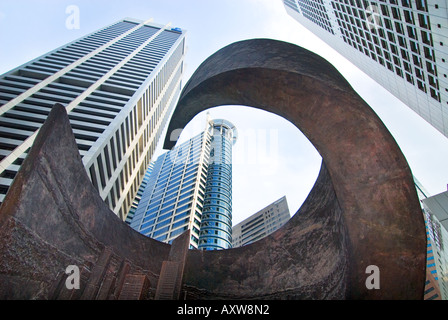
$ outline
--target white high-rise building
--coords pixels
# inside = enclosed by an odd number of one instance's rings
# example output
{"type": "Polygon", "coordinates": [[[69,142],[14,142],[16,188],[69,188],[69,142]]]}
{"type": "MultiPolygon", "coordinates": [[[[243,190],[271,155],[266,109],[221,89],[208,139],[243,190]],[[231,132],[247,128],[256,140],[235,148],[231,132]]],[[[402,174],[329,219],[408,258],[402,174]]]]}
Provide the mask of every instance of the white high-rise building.
{"type": "Polygon", "coordinates": [[[398,98],[448,138],[448,0],[325,0],[283,0],[287,13],[337,51],[361,70],[398,98]]]}
{"type": "Polygon", "coordinates": [[[37,132],[55,103],[62,103],[66,108],[86,171],[103,199],[117,215],[124,219],[130,208],[149,164],[164,126],[170,116],[180,94],[185,48],[185,32],[177,28],[126,18],[54,50],[0,76],[0,204],[36,137],[37,132]]]}
{"type": "Polygon", "coordinates": [[[232,232],[233,242],[232,247],[240,247],[254,242],[267,236],[280,228],[291,218],[287,201],[285,195],[283,197],[242,221],[234,226],[233,225],[232,232]]]}

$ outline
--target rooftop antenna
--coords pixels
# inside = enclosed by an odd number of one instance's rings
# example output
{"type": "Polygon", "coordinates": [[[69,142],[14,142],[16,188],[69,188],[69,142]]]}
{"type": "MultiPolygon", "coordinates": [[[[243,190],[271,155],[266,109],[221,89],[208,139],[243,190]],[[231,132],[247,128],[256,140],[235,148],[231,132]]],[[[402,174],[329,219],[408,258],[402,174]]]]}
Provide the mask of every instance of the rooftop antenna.
{"type": "Polygon", "coordinates": [[[207,111],[206,116],[206,131],[208,127],[209,129],[209,126],[212,121],[211,114],[210,116],[210,111],[207,111]]]}
{"type": "Polygon", "coordinates": [[[211,121],[211,118],[210,111],[207,111],[206,115],[206,119],[207,123],[211,121]]]}

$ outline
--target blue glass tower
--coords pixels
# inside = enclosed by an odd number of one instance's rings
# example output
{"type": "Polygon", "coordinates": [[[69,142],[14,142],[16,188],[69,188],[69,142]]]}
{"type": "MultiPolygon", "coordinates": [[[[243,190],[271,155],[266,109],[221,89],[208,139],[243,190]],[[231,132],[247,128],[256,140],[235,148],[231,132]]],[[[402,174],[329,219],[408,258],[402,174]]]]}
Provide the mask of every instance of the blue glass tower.
{"type": "Polygon", "coordinates": [[[190,248],[197,248],[205,250],[225,249],[231,247],[232,239],[232,147],[237,137],[237,131],[231,123],[225,120],[208,120],[206,128],[203,132],[160,156],[155,163],[137,208],[130,224],[132,228],[147,236],[163,242],[170,243],[178,236],[186,230],[191,230],[190,248]]]}
{"type": "Polygon", "coordinates": [[[199,230],[205,194],[205,189],[210,139],[207,132],[203,132],[169,151],[159,156],[155,163],[137,208],[130,224],[132,228],[147,236],[163,242],[169,243],[186,230],[191,230],[190,248],[197,248],[199,239],[199,230]]]}
{"type": "Polygon", "coordinates": [[[200,230],[199,245],[199,249],[208,250],[226,249],[232,247],[232,147],[237,139],[237,131],[234,125],[228,121],[219,118],[219,120],[210,120],[211,140],[209,164],[206,184],[205,197],[200,230]]]}
{"type": "Polygon", "coordinates": [[[154,163],[155,162],[151,161],[146,171],[141,184],[137,192],[137,194],[127,215],[126,218],[125,223],[130,224],[132,220],[136,210],[139,202],[147,185],[149,179],[154,167],[154,163]]]}

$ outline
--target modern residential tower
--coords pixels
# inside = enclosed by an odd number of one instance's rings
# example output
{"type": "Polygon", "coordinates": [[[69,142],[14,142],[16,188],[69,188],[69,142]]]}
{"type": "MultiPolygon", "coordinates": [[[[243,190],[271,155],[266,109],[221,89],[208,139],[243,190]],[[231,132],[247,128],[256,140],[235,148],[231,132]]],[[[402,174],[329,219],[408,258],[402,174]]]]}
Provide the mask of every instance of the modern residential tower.
{"type": "Polygon", "coordinates": [[[386,1],[372,0],[283,0],[287,13],[316,35],[403,102],[448,138],[448,0],[390,0],[386,1]]]}
{"type": "Polygon", "coordinates": [[[205,250],[226,249],[231,247],[232,229],[232,147],[237,138],[237,132],[233,124],[225,120],[212,120],[208,119],[205,130],[200,134],[164,153],[156,160],[145,189],[130,225],[136,230],[145,235],[160,241],[170,243],[178,236],[187,230],[191,230],[190,248],[196,248],[205,250]]]}
{"type": "Polygon", "coordinates": [[[93,184],[110,208],[123,219],[129,210],[151,159],[164,126],[171,113],[180,92],[185,46],[185,32],[180,29],[126,18],[52,51],[0,76],[0,201],[1,203],[36,136],[37,132],[55,103],[62,103],[66,108],[85,168],[93,184]]]}

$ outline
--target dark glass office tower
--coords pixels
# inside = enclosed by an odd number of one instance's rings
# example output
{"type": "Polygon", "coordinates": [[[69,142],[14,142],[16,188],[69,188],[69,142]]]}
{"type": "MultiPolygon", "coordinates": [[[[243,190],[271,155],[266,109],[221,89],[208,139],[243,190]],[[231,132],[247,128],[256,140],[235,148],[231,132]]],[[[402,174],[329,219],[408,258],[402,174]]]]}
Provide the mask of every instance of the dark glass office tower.
{"type": "Polygon", "coordinates": [[[124,219],[132,204],[154,152],[163,128],[173,109],[180,93],[185,48],[185,32],[177,28],[126,18],[76,40],[39,57],[0,76],[0,204],[3,199],[46,117],[55,103],[62,103],[66,108],[82,160],[92,182],[102,198],[117,215],[124,219]]]}

